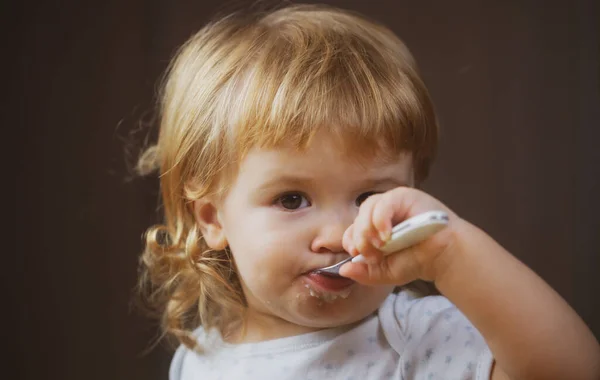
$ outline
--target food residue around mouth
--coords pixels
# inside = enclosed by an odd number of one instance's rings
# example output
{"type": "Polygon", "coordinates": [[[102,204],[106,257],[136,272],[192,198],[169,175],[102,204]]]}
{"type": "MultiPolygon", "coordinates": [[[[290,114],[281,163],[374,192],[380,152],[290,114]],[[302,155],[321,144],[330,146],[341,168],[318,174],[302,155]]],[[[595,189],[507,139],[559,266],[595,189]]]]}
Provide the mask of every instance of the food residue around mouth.
{"type": "Polygon", "coordinates": [[[305,286],[309,291],[310,296],[314,297],[320,300],[328,303],[332,303],[339,298],[346,299],[351,294],[352,288],[350,287],[339,291],[333,292],[326,292],[312,288],[309,284],[305,284],[305,286]]]}

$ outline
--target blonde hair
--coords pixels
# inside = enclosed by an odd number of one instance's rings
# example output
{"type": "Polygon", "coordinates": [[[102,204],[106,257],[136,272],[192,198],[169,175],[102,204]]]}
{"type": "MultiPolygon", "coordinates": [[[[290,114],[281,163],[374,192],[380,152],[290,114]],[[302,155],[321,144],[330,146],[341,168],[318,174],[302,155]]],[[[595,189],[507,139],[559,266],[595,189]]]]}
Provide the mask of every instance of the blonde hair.
{"type": "Polygon", "coordinates": [[[243,318],[245,302],[230,251],[210,251],[198,230],[190,204],[194,200],[210,195],[224,195],[241,158],[253,147],[274,147],[291,144],[303,150],[318,130],[324,128],[338,135],[348,151],[394,155],[408,150],[413,155],[415,179],[417,184],[426,178],[437,147],[438,127],[432,104],[426,88],[419,76],[413,58],[405,46],[389,29],[360,15],[327,6],[293,5],[267,12],[239,13],[222,18],[204,27],[181,47],[168,69],[162,89],[160,128],[157,145],[148,149],[139,162],[140,171],[147,172],[154,168],[159,169],[165,224],[148,229],[145,248],[141,261],[140,288],[160,314],[163,334],[173,335],[190,347],[196,345],[190,331],[201,324],[206,329],[215,328],[226,336],[243,318]]]}

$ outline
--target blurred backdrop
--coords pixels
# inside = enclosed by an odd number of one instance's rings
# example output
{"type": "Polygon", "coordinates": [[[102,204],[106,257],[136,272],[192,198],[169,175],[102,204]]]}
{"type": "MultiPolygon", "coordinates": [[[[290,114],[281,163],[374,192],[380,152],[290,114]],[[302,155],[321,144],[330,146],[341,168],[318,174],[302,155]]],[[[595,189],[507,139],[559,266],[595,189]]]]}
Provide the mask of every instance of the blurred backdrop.
{"type": "MultiPolygon", "coordinates": [[[[144,229],[159,221],[157,178],[135,178],[131,170],[145,136],[153,137],[154,98],[159,79],[175,49],[216,12],[244,2],[147,0],[101,1],[25,1],[4,13],[16,27],[4,57],[18,68],[4,72],[9,83],[16,83],[18,105],[6,108],[6,131],[17,131],[19,144],[7,167],[16,161],[16,246],[8,252],[3,275],[7,297],[4,314],[9,351],[9,378],[36,379],[166,379],[171,352],[164,344],[143,355],[158,326],[130,309],[144,229]]],[[[600,129],[598,57],[598,4],[595,0],[559,1],[359,1],[341,0],[322,2],[357,10],[390,26],[405,41],[417,59],[439,113],[442,131],[441,150],[425,189],[488,232],[556,289],[589,324],[598,338],[600,334],[600,199],[600,129]]]]}

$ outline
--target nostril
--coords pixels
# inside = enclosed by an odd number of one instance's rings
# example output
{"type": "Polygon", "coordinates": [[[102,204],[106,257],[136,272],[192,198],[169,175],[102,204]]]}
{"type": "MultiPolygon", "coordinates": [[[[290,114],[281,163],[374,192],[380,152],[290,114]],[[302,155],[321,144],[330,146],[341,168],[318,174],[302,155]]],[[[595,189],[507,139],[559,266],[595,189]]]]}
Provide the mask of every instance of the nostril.
{"type": "Polygon", "coordinates": [[[321,254],[343,254],[350,255],[344,248],[333,250],[333,249],[326,247],[321,247],[317,250],[313,252],[315,252],[321,254]]]}
{"type": "Polygon", "coordinates": [[[347,224],[342,222],[338,213],[336,212],[334,216],[329,215],[322,223],[315,232],[316,233],[311,244],[312,251],[318,253],[340,253],[345,252],[343,245],[343,235],[347,228],[347,224]]]}
{"type": "Polygon", "coordinates": [[[324,254],[337,254],[346,252],[342,244],[341,239],[334,241],[333,240],[325,241],[322,239],[318,239],[313,242],[312,247],[313,252],[324,254]]]}

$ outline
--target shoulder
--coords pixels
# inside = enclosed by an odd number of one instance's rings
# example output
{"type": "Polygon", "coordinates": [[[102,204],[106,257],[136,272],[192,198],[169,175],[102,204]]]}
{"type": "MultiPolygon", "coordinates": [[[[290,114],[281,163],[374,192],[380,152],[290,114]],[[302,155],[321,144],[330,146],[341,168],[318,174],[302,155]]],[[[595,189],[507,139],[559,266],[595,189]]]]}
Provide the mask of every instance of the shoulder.
{"type": "MultiPolygon", "coordinates": [[[[202,361],[198,352],[193,350],[181,343],[176,350],[172,358],[169,369],[169,380],[185,380],[189,378],[190,368],[195,368],[201,365],[202,361]]],[[[205,339],[205,334],[202,328],[200,326],[198,329],[194,330],[193,335],[197,340],[200,345],[205,339]]],[[[198,373],[195,369],[192,372],[198,373]]]]}
{"type": "Polygon", "coordinates": [[[406,343],[410,342],[415,338],[420,339],[427,335],[429,339],[440,338],[446,338],[446,333],[459,328],[468,335],[477,332],[471,323],[453,303],[445,297],[440,295],[422,296],[409,290],[403,290],[398,293],[390,295],[379,310],[380,317],[384,328],[390,329],[406,343]]]}
{"type": "Polygon", "coordinates": [[[410,290],[403,290],[398,293],[391,294],[385,301],[379,310],[379,315],[384,327],[392,330],[404,339],[411,333],[420,332],[423,328],[427,329],[429,324],[437,321],[441,318],[448,320],[459,311],[447,298],[439,295],[425,296],[421,296],[417,293],[410,290]]]}
{"type": "Polygon", "coordinates": [[[188,348],[181,343],[175,352],[175,353],[171,361],[169,371],[169,380],[178,380],[182,379],[182,371],[184,359],[187,352],[188,348]]]}
{"type": "Polygon", "coordinates": [[[489,373],[493,359],[485,341],[481,335],[461,311],[449,300],[442,296],[427,296],[423,297],[409,291],[401,291],[400,293],[391,295],[385,302],[380,311],[381,324],[386,337],[401,356],[402,368],[404,375],[410,378],[415,378],[444,369],[449,374],[455,374],[458,378],[473,379],[480,379],[489,378],[489,373]]]}

